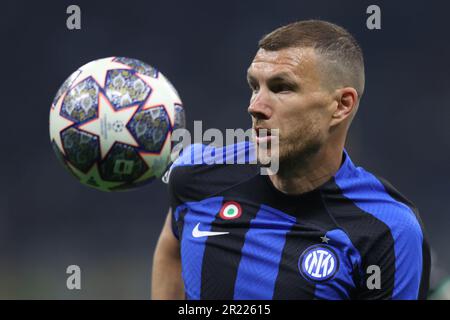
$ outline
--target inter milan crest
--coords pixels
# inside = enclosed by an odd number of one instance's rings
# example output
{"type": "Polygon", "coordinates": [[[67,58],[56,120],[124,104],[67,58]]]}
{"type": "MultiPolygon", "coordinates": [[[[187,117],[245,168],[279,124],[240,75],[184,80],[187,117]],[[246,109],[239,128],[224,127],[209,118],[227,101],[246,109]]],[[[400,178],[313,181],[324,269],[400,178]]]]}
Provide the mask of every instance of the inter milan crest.
{"type": "Polygon", "coordinates": [[[339,262],[338,257],[334,250],[330,246],[319,244],[321,245],[315,245],[308,248],[303,252],[299,259],[298,263],[298,267],[301,274],[308,280],[316,282],[321,282],[326,281],[334,277],[339,267],[339,262]]]}
{"type": "Polygon", "coordinates": [[[221,209],[219,214],[222,219],[228,220],[235,219],[240,217],[242,213],[242,209],[239,203],[238,203],[234,201],[229,201],[224,203],[221,209]]]}

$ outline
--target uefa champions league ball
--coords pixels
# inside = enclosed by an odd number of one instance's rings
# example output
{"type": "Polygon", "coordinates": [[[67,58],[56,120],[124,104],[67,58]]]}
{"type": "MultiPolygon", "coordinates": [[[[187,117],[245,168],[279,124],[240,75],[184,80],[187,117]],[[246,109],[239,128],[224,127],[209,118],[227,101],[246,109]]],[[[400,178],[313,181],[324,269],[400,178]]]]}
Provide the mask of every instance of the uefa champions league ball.
{"type": "Polygon", "coordinates": [[[184,109],[178,93],[165,76],[156,69],[138,60],[124,57],[110,57],[93,61],[83,66],[73,73],[60,87],[51,106],[49,123],[51,143],[56,154],[63,164],[81,183],[104,191],[127,190],[144,184],[161,177],[171,163],[171,152],[173,148],[171,137],[174,130],[185,127],[184,109]]]}

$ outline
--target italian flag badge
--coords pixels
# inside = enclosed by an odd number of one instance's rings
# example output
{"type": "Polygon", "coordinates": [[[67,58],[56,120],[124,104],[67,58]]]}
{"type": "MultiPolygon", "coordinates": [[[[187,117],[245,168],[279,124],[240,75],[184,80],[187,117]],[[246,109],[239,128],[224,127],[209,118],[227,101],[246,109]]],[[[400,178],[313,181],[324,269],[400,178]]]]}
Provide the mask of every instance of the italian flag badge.
{"type": "Polygon", "coordinates": [[[228,201],[223,204],[219,214],[222,219],[228,220],[235,219],[240,217],[242,213],[242,209],[239,203],[238,203],[234,201],[228,201]]]}

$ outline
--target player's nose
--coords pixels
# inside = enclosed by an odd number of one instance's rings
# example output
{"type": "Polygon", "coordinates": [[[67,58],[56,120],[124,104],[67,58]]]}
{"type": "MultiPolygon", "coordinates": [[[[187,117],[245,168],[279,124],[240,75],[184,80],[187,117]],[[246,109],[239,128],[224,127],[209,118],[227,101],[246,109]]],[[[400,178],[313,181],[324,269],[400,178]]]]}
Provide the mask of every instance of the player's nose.
{"type": "Polygon", "coordinates": [[[258,94],[254,95],[251,100],[248,109],[248,113],[252,116],[257,119],[269,119],[272,115],[272,110],[271,105],[269,100],[270,98],[268,95],[261,90],[258,94]]]}

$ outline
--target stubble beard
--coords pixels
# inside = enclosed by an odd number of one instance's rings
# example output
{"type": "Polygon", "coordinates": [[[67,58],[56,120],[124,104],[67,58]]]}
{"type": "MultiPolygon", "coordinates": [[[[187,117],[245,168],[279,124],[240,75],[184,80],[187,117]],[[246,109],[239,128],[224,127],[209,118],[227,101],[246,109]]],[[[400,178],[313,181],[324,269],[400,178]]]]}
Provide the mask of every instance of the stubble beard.
{"type": "Polygon", "coordinates": [[[293,135],[284,139],[280,139],[279,158],[279,170],[278,175],[283,176],[287,176],[291,175],[301,168],[308,168],[309,164],[311,158],[318,153],[324,144],[324,140],[319,129],[312,124],[304,128],[300,129],[293,135]]]}

